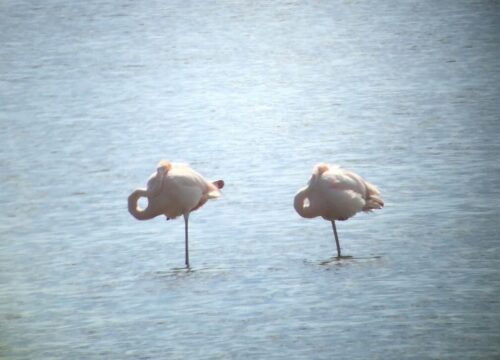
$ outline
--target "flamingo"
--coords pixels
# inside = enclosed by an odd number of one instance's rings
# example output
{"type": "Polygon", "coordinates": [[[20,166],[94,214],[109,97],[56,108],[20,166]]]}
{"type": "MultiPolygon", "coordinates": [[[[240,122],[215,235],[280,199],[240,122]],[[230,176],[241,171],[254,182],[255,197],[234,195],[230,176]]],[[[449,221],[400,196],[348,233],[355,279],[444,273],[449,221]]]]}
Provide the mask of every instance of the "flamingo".
{"type": "Polygon", "coordinates": [[[354,172],[335,166],[324,163],[320,163],[315,166],[311,177],[307,186],[299,190],[295,196],[294,201],[294,208],[299,215],[305,218],[312,218],[320,216],[326,220],[331,221],[337,249],[337,258],[341,259],[341,251],[335,221],[344,221],[350,218],[360,211],[369,212],[375,209],[380,209],[385,205],[376,186],[366,181],[354,172]]]}
{"type": "Polygon", "coordinates": [[[158,164],[157,171],[151,175],[147,183],[147,189],[136,189],[128,198],[128,209],[131,215],[138,220],[148,220],[160,215],[165,215],[167,220],[174,219],[183,214],[185,226],[185,264],[189,269],[188,231],[188,222],[190,213],[198,209],[202,206],[210,199],[217,198],[220,194],[219,190],[223,188],[224,184],[224,180],[219,180],[214,182],[210,182],[197,172],[186,165],[163,160],[158,164]],[[145,197],[149,200],[146,209],[141,209],[137,203],[140,197],[145,197]]]}

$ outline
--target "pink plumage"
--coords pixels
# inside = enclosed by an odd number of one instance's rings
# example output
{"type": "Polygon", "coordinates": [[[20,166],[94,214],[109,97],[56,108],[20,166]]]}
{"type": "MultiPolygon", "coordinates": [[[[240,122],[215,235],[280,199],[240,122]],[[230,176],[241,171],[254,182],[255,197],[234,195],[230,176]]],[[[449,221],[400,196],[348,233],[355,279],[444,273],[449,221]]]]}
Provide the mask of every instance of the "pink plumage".
{"type": "Polygon", "coordinates": [[[224,185],[223,179],[211,182],[185,164],[175,163],[163,160],[158,164],[156,172],[151,175],[147,183],[147,189],[137,189],[128,197],[128,210],[137,220],[146,220],[151,219],[157,216],[163,215],[168,219],[173,219],[181,215],[184,215],[185,225],[185,238],[186,264],[189,268],[188,243],[188,221],[190,213],[198,209],[202,206],[210,199],[217,198],[220,194],[220,190],[224,185]],[[140,197],[147,197],[148,201],[148,206],[144,209],[138,208],[137,203],[140,197]]]}
{"type": "Polygon", "coordinates": [[[338,237],[336,233],[335,220],[346,220],[353,216],[357,213],[362,211],[367,212],[377,209],[381,209],[384,204],[377,187],[365,180],[354,172],[336,166],[332,166],[325,163],[322,163],[315,166],[313,170],[312,175],[307,186],[299,190],[294,199],[294,207],[298,214],[305,218],[312,218],[320,216],[332,222],[337,245],[338,257],[340,257],[340,247],[338,241],[338,237]]]}

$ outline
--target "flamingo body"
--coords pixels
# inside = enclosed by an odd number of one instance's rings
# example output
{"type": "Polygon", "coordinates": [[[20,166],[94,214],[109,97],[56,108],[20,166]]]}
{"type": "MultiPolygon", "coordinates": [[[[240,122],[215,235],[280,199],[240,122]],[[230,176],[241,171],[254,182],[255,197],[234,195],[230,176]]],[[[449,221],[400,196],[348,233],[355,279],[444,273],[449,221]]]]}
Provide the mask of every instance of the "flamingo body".
{"type": "Polygon", "coordinates": [[[188,224],[189,214],[202,206],[210,199],[217,198],[220,194],[219,190],[224,186],[224,182],[220,180],[213,182],[209,182],[200,174],[184,164],[161,161],[159,164],[156,172],[152,174],[148,180],[146,189],[137,189],[128,197],[128,209],[132,216],[139,220],[148,220],[160,215],[165,215],[167,219],[174,219],[180,215],[184,215],[185,225],[186,255],[186,264],[189,268],[188,247],[188,224]],[[140,197],[145,197],[149,200],[146,208],[142,209],[138,207],[137,203],[140,197]]]}
{"type": "MultiPolygon", "coordinates": [[[[379,190],[372,184],[368,182],[352,171],[323,163],[315,166],[311,177],[307,186],[299,190],[294,199],[294,207],[298,214],[305,218],[312,218],[320,216],[332,222],[334,233],[336,235],[335,221],[339,220],[343,221],[349,219],[357,213],[362,211],[366,212],[382,208],[384,203],[380,196],[379,190]]],[[[338,255],[340,258],[340,248],[337,235],[336,237],[338,255]]]]}

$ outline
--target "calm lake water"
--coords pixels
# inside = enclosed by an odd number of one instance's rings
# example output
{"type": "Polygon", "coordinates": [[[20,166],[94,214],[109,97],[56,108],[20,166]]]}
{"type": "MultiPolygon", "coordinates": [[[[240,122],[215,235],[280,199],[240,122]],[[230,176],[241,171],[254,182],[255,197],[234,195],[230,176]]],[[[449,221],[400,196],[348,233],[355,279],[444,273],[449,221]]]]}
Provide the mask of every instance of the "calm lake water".
{"type": "Polygon", "coordinates": [[[8,0],[0,2],[0,187],[0,359],[500,359],[500,2],[484,0],[416,1],[227,1],[61,1],[8,0]],[[187,162],[210,179],[225,179],[224,196],[191,215],[191,272],[184,269],[183,219],[167,222],[162,218],[140,223],[127,213],[126,198],[135,188],[142,187],[160,159],[187,162]],[[321,219],[301,219],[292,207],[294,193],[307,182],[314,164],[325,161],[352,169],[380,187],[386,208],[337,224],[343,252],[354,257],[336,262],[331,224],[321,219]]]}

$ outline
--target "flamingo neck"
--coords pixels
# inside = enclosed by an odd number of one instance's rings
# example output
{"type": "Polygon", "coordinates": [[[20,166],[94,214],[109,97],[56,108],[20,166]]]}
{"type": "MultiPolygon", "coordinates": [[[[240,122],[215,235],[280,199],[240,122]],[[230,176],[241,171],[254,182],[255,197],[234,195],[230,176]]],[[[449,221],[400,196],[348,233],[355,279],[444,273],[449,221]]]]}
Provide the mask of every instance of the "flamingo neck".
{"type": "Polygon", "coordinates": [[[128,209],[131,215],[135,217],[138,220],[148,220],[153,218],[158,215],[155,211],[154,213],[151,203],[149,203],[147,208],[143,209],[138,206],[138,202],[139,198],[148,196],[148,192],[144,189],[137,189],[129,196],[128,201],[128,209]]]}
{"type": "Polygon", "coordinates": [[[308,188],[306,187],[299,190],[294,199],[294,207],[297,213],[301,216],[305,218],[312,218],[318,216],[313,210],[310,203],[307,206],[303,204],[308,197],[308,188]]]}

